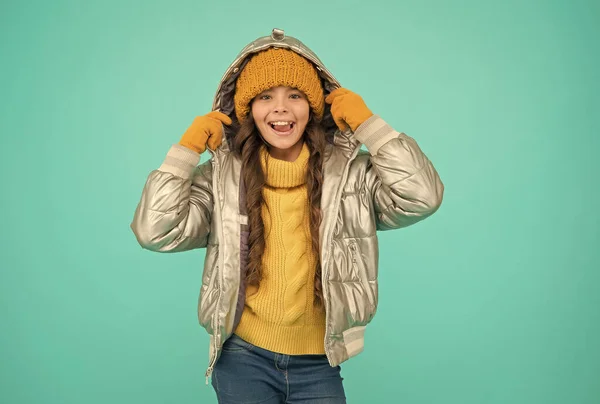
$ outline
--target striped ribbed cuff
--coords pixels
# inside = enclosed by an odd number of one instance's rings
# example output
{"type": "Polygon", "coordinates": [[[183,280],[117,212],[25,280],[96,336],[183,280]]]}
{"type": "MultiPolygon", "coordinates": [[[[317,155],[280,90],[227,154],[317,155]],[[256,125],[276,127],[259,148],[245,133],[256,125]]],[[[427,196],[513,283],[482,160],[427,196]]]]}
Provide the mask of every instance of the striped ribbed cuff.
{"type": "Polygon", "coordinates": [[[179,144],[173,144],[161,166],[158,169],[159,171],[168,172],[185,179],[190,179],[192,176],[194,171],[200,160],[200,154],[179,144]]]}
{"type": "Polygon", "coordinates": [[[378,150],[391,139],[398,137],[399,133],[386,123],[382,118],[375,114],[361,124],[354,133],[354,137],[359,141],[365,145],[371,155],[376,155],[378,150]]]}

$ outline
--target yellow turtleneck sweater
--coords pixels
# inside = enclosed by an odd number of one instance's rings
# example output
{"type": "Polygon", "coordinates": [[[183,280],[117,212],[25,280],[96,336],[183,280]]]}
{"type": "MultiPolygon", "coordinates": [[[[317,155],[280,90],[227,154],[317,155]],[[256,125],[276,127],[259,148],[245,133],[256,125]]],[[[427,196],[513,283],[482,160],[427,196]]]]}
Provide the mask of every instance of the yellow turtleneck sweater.
{"type": "Polygon", "coordinates": [[[317,258],[312,251],[309,215],[310,207],[305,179],[308,166],[309,150],[305,143],[299,156],[293,163],[272,158],[263,146],[260,151],[260,161],[267,180],[263,192],[265,202],[262,208],[262,218],[264,223],[266,244],[262,262],[262,278],[259,288],[248,287],[244,311],[235,333],[243,339],[257,346],[274,352],[291,355],[310,354],[324,354],[325,312],[314,307],[314,277],[317,258]]]}

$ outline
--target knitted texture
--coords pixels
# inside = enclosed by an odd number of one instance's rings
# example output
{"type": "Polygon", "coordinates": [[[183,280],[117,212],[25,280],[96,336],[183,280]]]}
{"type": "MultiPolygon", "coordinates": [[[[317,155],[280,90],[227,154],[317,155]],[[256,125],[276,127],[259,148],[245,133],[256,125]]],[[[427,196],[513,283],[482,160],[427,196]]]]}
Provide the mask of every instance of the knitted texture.
{"type": "Polygon", "coordinates": [[[213,111],[205,115],[196,117],[193,122],[182,136],[179,144],[198,153],[203,153],[207,145],[211,150],[215,150],[222,142],[223,130],[223,124],[228,125],[232,123],[231,118],[221,112],[213,111]]]}
{"type": "Polygon", "coordinates": [[[337,126],[343,131],[349,126],[354,133],[359,126],[372,116],[374,115],[367,106],[361,96],[345,88],[337,88],[325,98],[325,102],[331,104],[331,113],[337,126]]]}
{"type": "Polygon", "coordinates": [[[250,111],[250,103],[252,99],[262,92],[270,88],[280,86],[287,86],[299,89],[306,94],[311,108],[319,119],[323,118],[324,108],[324,92],[316,69],[310,61],[293,51],[279,48],[270,48],[254,55],[244,68],[237,79],[234,98],[236,118],[241,122],[246,118],[250,111]]]}
{"type": "Polygon", "coordinates": [[[305,143],[297,161],[291,162],[271,158],[264,147],[260,151],[261,163],[266,174],[266,185],[263,191],[265,203],[261,212],[265,226],[265,238],[266,244],[262,262],[263,277],[259,287],[248,287],[244,311],[235,333],[252,344],[274,352],[291,355],[310,354],[324,354],[325,312],[314,307],[314,280],[317,258],[312,251],[309,215],[310,209],[305,178],[308,166],[309,150],[305,143]]]}

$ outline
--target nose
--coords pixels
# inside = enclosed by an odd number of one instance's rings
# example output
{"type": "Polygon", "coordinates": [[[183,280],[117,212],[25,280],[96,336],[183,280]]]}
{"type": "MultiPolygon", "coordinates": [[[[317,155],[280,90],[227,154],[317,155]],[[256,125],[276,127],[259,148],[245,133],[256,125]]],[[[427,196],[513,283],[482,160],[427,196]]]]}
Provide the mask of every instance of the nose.
{"type": "Polygon", "coordinates": [[[274,108],[274,112],[277,113],[286,113],[288,110],[286,106],[280,103],[274,108]]]}
{"type": "Polygon", "coordinates": [[[288,112],[288,108],[286,104],[286,98],[284,97],[277,97],[277,100],[275,104],[274,112],[277,113],[284,113],[288,112]]]}

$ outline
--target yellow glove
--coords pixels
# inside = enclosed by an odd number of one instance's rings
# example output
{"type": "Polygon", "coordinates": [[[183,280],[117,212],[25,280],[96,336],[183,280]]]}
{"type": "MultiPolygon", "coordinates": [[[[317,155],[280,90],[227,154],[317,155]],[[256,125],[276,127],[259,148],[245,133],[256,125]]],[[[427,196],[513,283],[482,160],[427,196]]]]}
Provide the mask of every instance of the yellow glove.
{"type": "Polygon", "coordinates": [[[222,142],[223,131],[222,124],[229,125],[232,123],[231,118],[221,112],[213,111],[203,116],[197,116],[193,122],[183,135],[179,143],[184,146],[199,153],[203,153],[206,149],[206,144],[211,150],[215,150],[222,142]]]}
{"type": "Polygon", "coordinates": [[[338,88],[332,92],[325,98],[325,102],[331,104],[331,113],[337,126],[342,130],[344,130],[349,126],[353,132],[365,121],[373,115],[373,114],[366,105],[361,96],[345,88],[338,88]]]}

